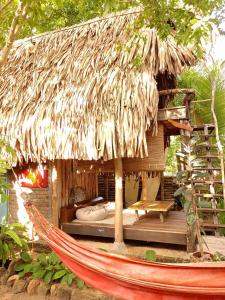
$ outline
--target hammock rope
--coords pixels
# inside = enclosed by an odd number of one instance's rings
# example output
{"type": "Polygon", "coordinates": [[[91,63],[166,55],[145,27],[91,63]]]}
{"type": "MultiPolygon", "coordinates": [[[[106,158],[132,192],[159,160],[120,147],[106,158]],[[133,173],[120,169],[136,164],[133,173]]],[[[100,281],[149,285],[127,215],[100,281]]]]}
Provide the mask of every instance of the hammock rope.
{"type": "Polygon", "coordinates": [[[205,300],[209,299],[214,300],[225,299],[225,263],[191,264],[167,264],[153,263],[133,258],[108,253],[103,251],[91,249],[81,244],[46,220],[43,216],[31,202],[26,202],[25,207],[31,221],[40,237],[46,241],[50,247],[60,258],[69,269],[82,279],[89,285],[110,295],[121,299],[134,300],[140,300],[151,299],[158,300],[193,299],[205,300]]]}

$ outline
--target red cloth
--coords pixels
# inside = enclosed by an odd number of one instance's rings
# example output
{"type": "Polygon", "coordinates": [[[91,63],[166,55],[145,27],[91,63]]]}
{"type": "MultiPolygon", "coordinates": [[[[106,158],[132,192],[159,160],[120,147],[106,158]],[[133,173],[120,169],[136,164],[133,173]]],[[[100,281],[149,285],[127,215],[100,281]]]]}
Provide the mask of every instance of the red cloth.
{"type": "Polygon", "coordinates": [[[153,263],[133,258],[107,253],[103,251],[91,249],[75,241],[74,239],[51,224],[41,215],[33,205],[27,205],[27,211],[37,231],[42,238],[46,240],[49,245],[56,253],[68,268],[72,271],[89,285],[105,293],[120,299],[135,300],[218,300],[225,299],[225,262],[215,263],[187,264],[167,264],[153,263]]]}

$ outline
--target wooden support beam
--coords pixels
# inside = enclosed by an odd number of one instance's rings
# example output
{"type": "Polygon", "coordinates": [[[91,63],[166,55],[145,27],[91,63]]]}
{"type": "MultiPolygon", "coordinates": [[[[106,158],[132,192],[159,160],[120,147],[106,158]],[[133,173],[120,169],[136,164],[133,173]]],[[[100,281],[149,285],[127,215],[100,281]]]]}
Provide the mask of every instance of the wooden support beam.
{"type": "Polygon", "coordinates": [[[52,203],[52,221],[54,225],[58,227],[59,225],[59,203],[57,195],[58,186],[57,188],[58,183],[57,172],[56,164],[55,162],[52,168],[52,203]]]}
{"type": "Polygon", "coordinates": [[[123,159],[119,158],[118,159],[114,159],[115,175],[115,239],[113,247],[113,251],[117,252],[122,253],[126,252],[126,247],[124,243],[123,236],[123,173],[122,160],[123,159]]]}
{"type": "Polygon", "coordinates": [[[122,178],[123,174],[122,167],[122,160],[120,159],[115,159],[114,163],[115,165],[115,242],[120,243],[124,242],[123,241],[123,189],[122,178]]]}
{"type": "Polygon", "coordinates": [[[61,223],[61,207],[65,205],[62,202],[63,199],[62,194],[62,186],[63,180],[62,175],[61,160],[57,160],[55,166],[56,164],[57,178],[57,189],[56,193],[57,201],[57,206],[56,210],[58,210],[59,218],[58,216],[59,224],[58,224],[60,227],[61,223]]]}
{"type": "Polygon", "coordinates": [[[188,119],[187,117],[187,113],[186,108],[185,106],[181,106],[179,107],[167,108],[163,109],[159,109],[158,112],[157,119],[158,121],[175,120],[184,120],[188,119]]]}
{"type": "Polygon", "coordinates": [[[195,95],[195,90],[193,89],[166,89],[168,90],[163,90],[159,91],[159,96],[168,95],[184,94],[191,94],[195,95]]]}
{"type": "Polygon", "coordinates": [[[170,119],[167,121],[172,125],[177,128],[183,129],[188,131],[191,132],[193,131],[193,128],[188,124],[181,123],[170,119]]]}
{"type": "Polygon", "coordinates": [[[197,248],[197,238],[196,229],[194,225],[188,225],[187,230],[187,252],[190,253],[195,252],[197,248]]]}
{"type": "Polygon", "coordinates": [[[164,183],[164,175],[162,171],[161,175],[160,180],[161,178],[161,200],[164,201],[165,199],[164,183]]]}

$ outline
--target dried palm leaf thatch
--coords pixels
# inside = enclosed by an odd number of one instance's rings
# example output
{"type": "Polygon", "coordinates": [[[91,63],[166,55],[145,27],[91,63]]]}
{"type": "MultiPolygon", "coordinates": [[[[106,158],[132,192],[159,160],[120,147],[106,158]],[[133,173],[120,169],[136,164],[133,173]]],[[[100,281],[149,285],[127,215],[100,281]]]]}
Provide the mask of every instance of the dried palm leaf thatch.
{"type": "Polygon", "coordinates": [[[51,159],[75,159],[96,160],[101,158],[108,160],[117,157],[143,157],[148,155],[146,144],[146,130],[152,129],[156,133],[157,125],[158,95],[156,77],[159,73],[166,73],[176,76],[185,65],[192,65],[196,60],[191,50],[175,44],[172,38],[165,41],[160,41],[154,29],[144,28],[140,30],[140,35],[132,34],[128,29],[139,15],[139,10],[133,10],[102,18],[98,18],[88,22],[26,39],[17,41],[11,51],[7,63],[2,70],[0,76],[0,92],[1,134],[5,135],[13,143],[19,145],[20,159],[36,161],[51,159]],[[142,62],[141,66],[136,66],[134,61],[141,58],[142,62]]]}

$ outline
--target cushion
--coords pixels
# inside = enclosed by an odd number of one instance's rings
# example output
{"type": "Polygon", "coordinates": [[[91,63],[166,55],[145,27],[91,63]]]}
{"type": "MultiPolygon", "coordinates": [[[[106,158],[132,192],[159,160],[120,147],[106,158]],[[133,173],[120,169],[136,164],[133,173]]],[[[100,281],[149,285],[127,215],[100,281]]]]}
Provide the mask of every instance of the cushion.
{"type": "Polygon", "coordinates": [[[78,186],[77,187],[73,187],[70,192],[69,201],[69,205],[72,206],[77,203],[80,202],[85,201],[86,199],[86,194],[84,189],[78,186]]]}
{"type": "Polygon", "coordinates": [[[106,205],[97,204],[99,205],[92,206],[88,206],[77,210],[76,213],[76,218],[81,221],[97,221],[105,219],[108,215],[108,212],[105,206],[106,205]]]}

